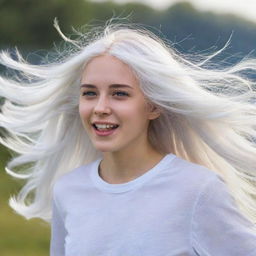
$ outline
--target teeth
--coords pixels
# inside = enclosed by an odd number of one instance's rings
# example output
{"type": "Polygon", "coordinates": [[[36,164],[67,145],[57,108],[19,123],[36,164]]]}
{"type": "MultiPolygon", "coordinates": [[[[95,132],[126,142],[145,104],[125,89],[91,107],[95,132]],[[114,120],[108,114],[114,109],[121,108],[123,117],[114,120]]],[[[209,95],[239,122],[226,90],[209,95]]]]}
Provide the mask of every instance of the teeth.
{"type": "Polygon", "coordinates": [[[102,129],[108,129],[113,128],[119,126],[117,125],[102,124],[93,124],[97,127],[95,128],[102,129]]]}

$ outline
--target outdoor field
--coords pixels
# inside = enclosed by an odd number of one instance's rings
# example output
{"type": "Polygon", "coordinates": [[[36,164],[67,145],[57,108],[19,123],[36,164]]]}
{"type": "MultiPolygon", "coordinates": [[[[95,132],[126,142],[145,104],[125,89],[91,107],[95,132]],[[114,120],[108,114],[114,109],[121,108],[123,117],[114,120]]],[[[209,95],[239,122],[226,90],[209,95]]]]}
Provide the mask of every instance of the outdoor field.
{"type": "Polygon", "coordinates": [[[49,224],[45,223],[41,220],[33,219],[28,221],[22,217],[14,213],[14,212],[8,205],[8,200],[11,195],[16,194],[19,190],[20,185],[20,181],[18,182],[9,176],[4,170],[4,166],[9,156],[6,151],[0,146],[0,256],[45,256],[49,255],[49,249],[50,231],[49,224]]]}

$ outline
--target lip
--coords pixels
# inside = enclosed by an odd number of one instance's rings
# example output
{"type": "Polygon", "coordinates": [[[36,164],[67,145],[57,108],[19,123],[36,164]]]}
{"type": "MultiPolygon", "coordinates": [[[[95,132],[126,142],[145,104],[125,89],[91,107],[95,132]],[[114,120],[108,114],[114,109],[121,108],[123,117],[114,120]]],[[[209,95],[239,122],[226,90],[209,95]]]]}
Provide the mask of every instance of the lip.
{"type": "Polygon", "coordinates": [[[116,123],[108,122],[104,121],[106,122],[100,121],[95,121],[90,123],[93,125],[94,124],[101,124],[114,125],[119,125],[116,123]]]}
{"type": "MultiPolygon", "coordinates": [[[[115,133],[116,131],[119,127],[116,128],[112,130],[106,131],[100,131],[95,128],[93,124],[92,127],[92,128],[96,135],[101,136],[109,136],[115,133]]],[[[105,122],[104,124],[106,124],[105,122]]]]}

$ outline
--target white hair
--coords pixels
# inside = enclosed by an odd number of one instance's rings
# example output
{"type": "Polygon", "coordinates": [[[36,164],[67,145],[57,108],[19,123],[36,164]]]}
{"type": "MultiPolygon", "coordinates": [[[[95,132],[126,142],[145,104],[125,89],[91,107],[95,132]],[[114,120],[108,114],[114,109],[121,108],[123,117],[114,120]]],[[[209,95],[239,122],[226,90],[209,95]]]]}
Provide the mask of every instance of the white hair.
{"type": "Polygon", "coordinates": [[[150,121],[149,132],[149,141],[159,152],[172,153],[187,160],[204,166],[220,174],[226,182],[242,213],[252,222],[256,223],[256,150],[255,141],[256,113],[254,81],[245,76],[245,72],[256,72],[256,59],[246,58],[235,64],[221,68],[213,64],[211,59],[224,50],[226,45],[218,52],[192,60],[181,55],[170,46],[146,30],[119,25],[108,24],[101,32],[81,34],[75,42],[63,36],[69,45],[66,50],[60,51],[55,61],[39,65],[28,64],[17,51],[17,60],[13,59],[7,51],[0,54],[0,64],[19,72],[14,78],[0,77],[0,94],[5,100],[0,113],[0,126],[5,132],[0,141],[5,146],[18,154],[7,164],[6,171],[15,178],[28,180],[17,196],[10,199],[10,206],[18,213],[28,218],[38,217],[50,222],[51,216],[51,202],[53,185],[59,177],[77,167],[97,159],[102,153],[94,148],[82,125],[78,112],[80,79],[86,63],[94,57],[106,54],[112,55],[130,66],[140,81],[140,86],[147,99],[162,111],[160,117],[150,121]]]}

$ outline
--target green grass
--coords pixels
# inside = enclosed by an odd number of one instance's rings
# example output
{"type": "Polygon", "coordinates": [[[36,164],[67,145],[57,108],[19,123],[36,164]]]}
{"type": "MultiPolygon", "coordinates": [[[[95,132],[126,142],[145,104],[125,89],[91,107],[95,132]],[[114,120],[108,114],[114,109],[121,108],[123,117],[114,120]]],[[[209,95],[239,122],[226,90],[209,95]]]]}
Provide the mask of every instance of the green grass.
{"type": "Polygon", "coordinates": [[[4,171],[4,167],[8,160],[9,156],[7,152],[4,148],[0,146],[0,256],[45,256],[49,255],[50,228],[48,224],[38,219],[27,220],[21,216],[14,213],[14,212],[8,205],[8,200],[11,195],[17,194],[20,188],[20,182],[18,182],[11,177],[4,171]]]}

